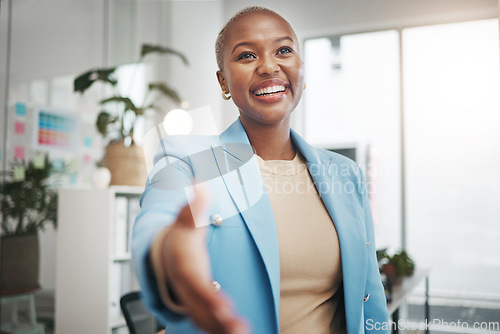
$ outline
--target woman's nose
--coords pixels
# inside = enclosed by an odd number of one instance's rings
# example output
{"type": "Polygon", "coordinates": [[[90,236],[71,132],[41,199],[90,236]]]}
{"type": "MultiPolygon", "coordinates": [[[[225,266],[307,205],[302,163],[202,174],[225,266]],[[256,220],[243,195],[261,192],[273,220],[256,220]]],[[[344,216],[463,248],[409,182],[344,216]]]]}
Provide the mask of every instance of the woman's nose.
{"type": "Polygon", "coordinates": [[[259,75],[272,75],[276,73],[280,70],[280,67],[277,61],[278,60],[271,56],[260,57],[260,62],[257,70],[259,75]]]}

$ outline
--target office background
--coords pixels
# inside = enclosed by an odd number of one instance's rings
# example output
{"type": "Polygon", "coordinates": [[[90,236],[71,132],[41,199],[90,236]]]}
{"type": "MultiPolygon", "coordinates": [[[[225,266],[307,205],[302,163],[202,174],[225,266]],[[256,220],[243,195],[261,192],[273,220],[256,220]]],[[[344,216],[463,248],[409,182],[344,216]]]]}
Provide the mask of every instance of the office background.
{"type": "MultiPolygon", "coordinates": [[[[291,22],[299,36],[306,69],[307,88],[302,101],[293,115],[293,127],[313,144],[330,149],[352,149],[371,181],[371,197],[379,246],[395,251],[405,247],[420,267],[430,268],[430,298],[437,318],[462,319],[500,319],[500,252],[497,246],[500,235],[500,135],[498,49],[498,3],[494,0],[374,0],[294,1],[269,0],[254,3],[275,9],[291,22]]],[[[95,161],[102,157],[103,141],[93,126],[99,109],[98,102],[107,93],[102,86],[84,95],[73,93],[73,79],[79,74],[93,67],[128,65],[121,75],[126,79],[132,71],[139,84],[162,78],[172,84],[189,104],[188,110],[210,105],[217,126],[221,131],[237,117],[235,106],[222,100],[215,73],[214,41],[223,23],[238,10],[251,4],[241,0],[185,1],[133,0],[2,0],[0,15],[0,160],[3,171],[14,157],[33,157],[40,149],[33,142],[38,106],[74,117],[78,123],[78,132],[73,133],[74,144],[70,150],[48,150],[53,159],[68,163],[71,167],[63,187],[89,187],[95,161]],[[140,64],[135,64],[142,43],[168,45],[184,53],[190,61],[190,67],[183,66],[178,59],[152,56],[140,64]]],[[[41,234],[41,291],[37,296],[40,316],[51,316],[56,285],[57,232],[49,228],[41,234]]],[[[421,285],[408,301],[407,316],[418,318],[420,309],[412,306],[422,302],[425,288],[421,285]]],[[[175,106],[165,103],[165,112],[175,106]]]]}

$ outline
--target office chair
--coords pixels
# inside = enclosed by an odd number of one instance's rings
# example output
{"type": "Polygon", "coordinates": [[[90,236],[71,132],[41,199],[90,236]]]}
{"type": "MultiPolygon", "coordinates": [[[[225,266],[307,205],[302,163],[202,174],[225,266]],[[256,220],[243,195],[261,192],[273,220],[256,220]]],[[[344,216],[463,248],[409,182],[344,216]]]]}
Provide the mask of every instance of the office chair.
{"type": "Polygon", "coordinates": [[[130,334],[153,334],[164,329],[156,319],[146,308],[143,304],[141,298],[139,291],[132,291],[122,296],[120,300],[120,306],[128,327],[130,334]]]}

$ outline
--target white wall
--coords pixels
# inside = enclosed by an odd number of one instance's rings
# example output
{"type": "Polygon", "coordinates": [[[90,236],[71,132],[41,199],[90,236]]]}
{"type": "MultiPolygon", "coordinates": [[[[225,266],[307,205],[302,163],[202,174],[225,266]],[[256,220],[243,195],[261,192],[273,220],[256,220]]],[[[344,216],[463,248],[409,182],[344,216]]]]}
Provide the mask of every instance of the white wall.
{"type": "Polygon", "coordinates": [[[100,65],[103,57],[103,44],[104,0],[88,0],[84,1],[74,0],[46,0],[42,1],[34,0],[15,0],[13,4],[12,23],[12,45],[11,80],[15,82],[47,78],[76,73],[84,70],[92,66],[100,65]]]}
{"type": "Polygon", "coordinates": [[[150,56],[147,60],[156,66],[155,78],[160,78],[172,84],[193,107],[210,104],[216,112],[219,108],[218,87],[215,75],[216,69],[214,51],[215,38],[220,28],[222,5],[221,1],[111,1],[109,11],[110,20],[106,25],[105,0],[47,0],[42,2],[35,0],[15,0],[13,9],[12,61],[10,71],[12,85],[39,79],[50,79],[58,76],[78,74],[92,67],[114,66],[137,61],[141,43],[147,43],[168,45],[185,53],[191,63],[190,67],[185,68],[177,58],[159,62],[158,57],[150,56]],[[106,33],[109,27],[109,41],[106,33]]]}
{"type": "MultiPolygon", "coordinates": [[[[218,0],[203,1],[116,1],[111,9],[110,40],[109,61],[110,65],[130,63],[137,60],[140,50],[140,45],[144,43],[167,45],[185,54],[189,61],[189,66],[185,66],[179,58],[174,56],[163,57],[156,55],[148,55],[144,61],[153,66],[156,72],[150,74],[152,80],[164,80],[170,85],[177,90],[183,99],[189,102],[189,109],[210,105],[216,121],[220,128],[221,110],[221,99],[215,73],[216,69],[214,50],[215,39],[220,28],[222,9],[222,3],[218,0]]],[[[166,104],[167,110],[175,106],[171,104],[166,104]]]]}
{"type": "Polygon", "coordinates": [[[188,56],[190,63],[188,68],[184,67],[178,59],[172,59],[169,71],[170,80],[188,100],[192,109],[210,105],[220,132],[224,128],[222,121],[223,116],[221,107],[223,102],[216,76],[217,67],[215,57],[215,41],[220,28],[222,13],[222,1],[172,1],[172,26],[171,45],[183,52],[188,56]]]}

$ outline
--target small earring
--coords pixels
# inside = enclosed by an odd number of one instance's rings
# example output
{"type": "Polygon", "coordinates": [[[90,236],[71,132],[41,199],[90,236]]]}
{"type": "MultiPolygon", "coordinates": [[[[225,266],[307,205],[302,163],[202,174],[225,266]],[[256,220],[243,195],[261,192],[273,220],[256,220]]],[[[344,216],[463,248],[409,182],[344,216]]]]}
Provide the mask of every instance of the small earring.
{"type": "Polygon", "coordinates": [[[227,94],[226,96],[226,92],[222,91],[222,97],[224,100],[228,100],[232,98],[231,97],[230,93],[227,93],[228,95],[227,94]]]}
{"type": "Polygon", "coordinates": [[[306,87],[306,83],[304,81],[304,88],[303,88],[305,91],[306,87]]]}

